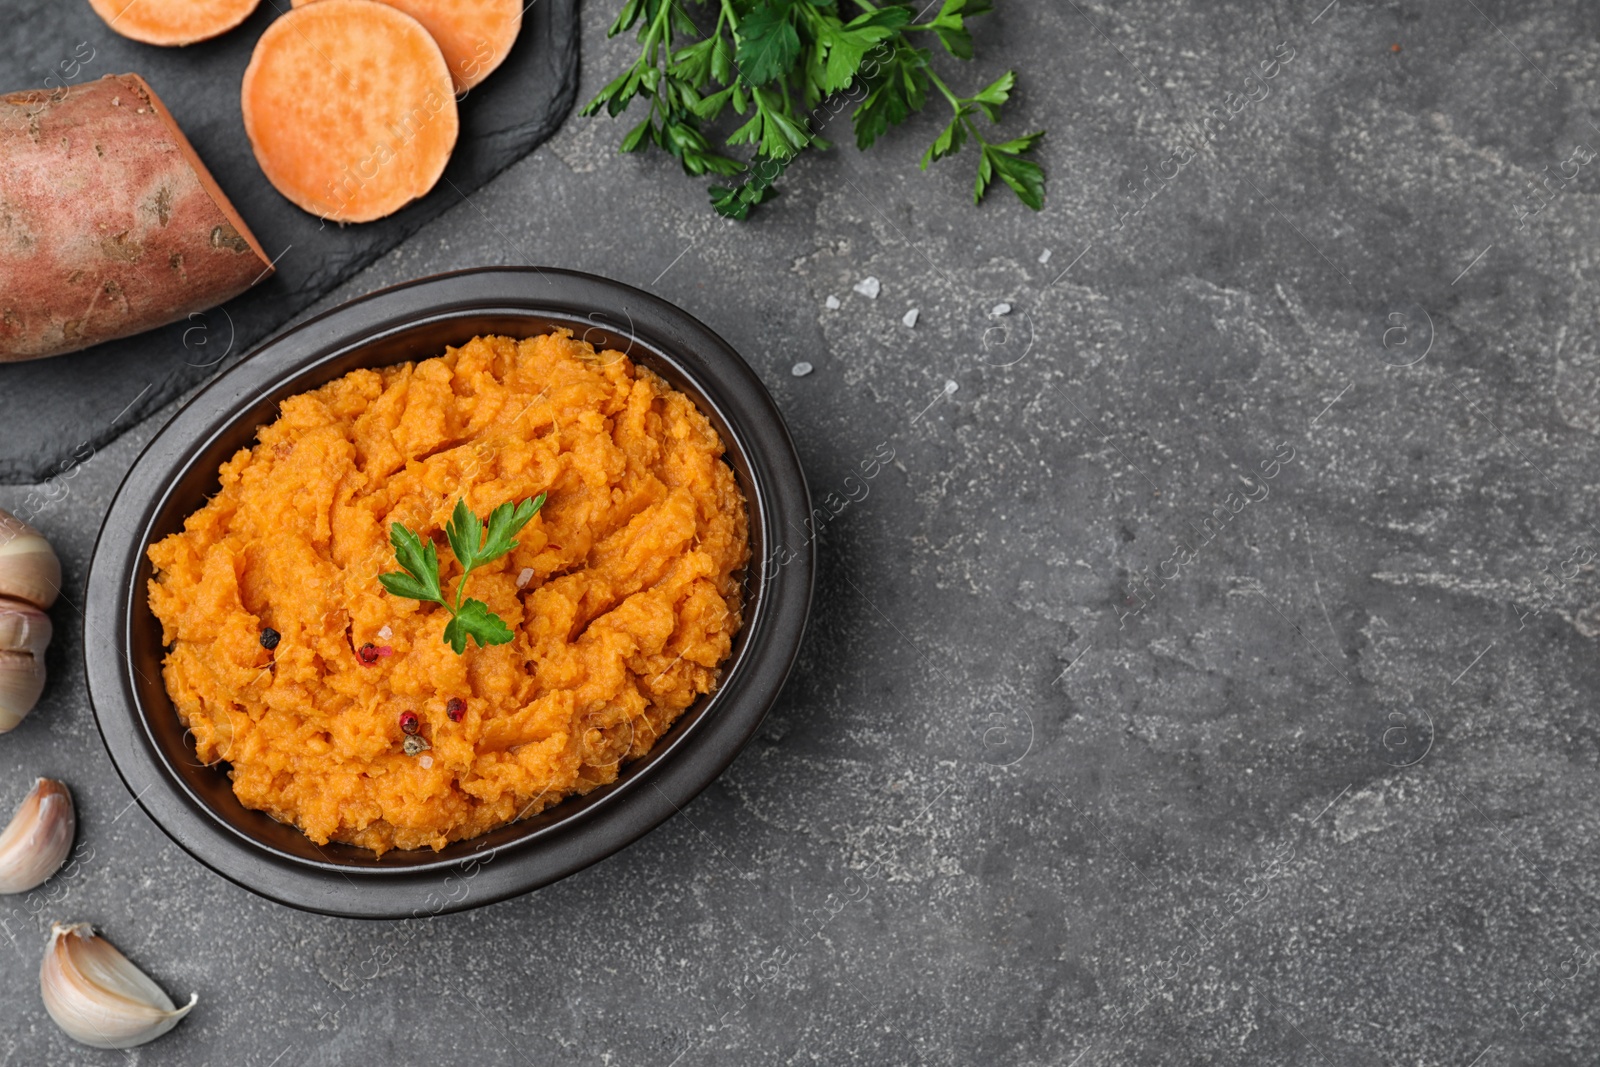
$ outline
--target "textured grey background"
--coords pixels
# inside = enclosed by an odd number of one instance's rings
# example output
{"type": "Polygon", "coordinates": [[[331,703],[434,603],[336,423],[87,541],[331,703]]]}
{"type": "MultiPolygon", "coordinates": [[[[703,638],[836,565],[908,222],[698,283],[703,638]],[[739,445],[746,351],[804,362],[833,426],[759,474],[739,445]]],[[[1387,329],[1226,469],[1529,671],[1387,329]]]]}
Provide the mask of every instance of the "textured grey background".
{"type": "MultiPolygon", "coordinates": [[[[848,147],[795,167],[786,195],[745,226],[719,222],[668,160],[611,154],[626,125],[572,118],[555,139],[345,287],[337,299],[443,268],[528,262],[585,268],[651,289],[703,318],[744,352],[779,398],[820,499],[881,444],[897,457],[824,531],[813,630],[794,678],[756,743],[685,813],[615,858],[531,896],[461,915],[395,926],[316,918],[261,901],[192,863],[130,804],[101,749],[80,682],[81,630],[63,603],[45,703],[0,745],[9,804],[37,772],[66,777],[80,798],[82,862],[31,898],[6,901],[0,1063],[938,1064],[1589,1065],[1600,1059],[1595,723],[1600,382],[1594,264],[1599,167],[1547,182],[1549,204],[1518,228],[1530,184],[1599,139],[1600,13],[1586,4],[1435,0],[1412,3],[1015,3],[983,21],[970,86],[1015,64],[1023,82],[1005,129],[1048,128],[1049,205],[1040,216],[1000,197],[973,209],[968,157],[917,172],[932,113],[865,157],[848,147]],[[59,1036],[37,1002],[35,962],[50,918],[92,920],[175,994],[201,993],[200,1007],[168,1037],[134,1055],[87,1053],[59,1036]],[[1146,205],[1126,188],[1162,166],[1282,41],[1295,55],[1146,205]],[[1220,504],[1230,519],[1165,588],[1128,582],[1165,561],[1220,504]],[[1226,494],[1283,443],[1295,454],[1236,516],[1226,494]],[[851,292],[869,274],[883,283],[876,301],[851,292]]],[[[159,413],[77,468],[39,519],[79,583],[101,509],[159,413]]],[[[603,40],[611,3],[586,9],[584,98],[611,77],[629,46],[603,40]]]]}

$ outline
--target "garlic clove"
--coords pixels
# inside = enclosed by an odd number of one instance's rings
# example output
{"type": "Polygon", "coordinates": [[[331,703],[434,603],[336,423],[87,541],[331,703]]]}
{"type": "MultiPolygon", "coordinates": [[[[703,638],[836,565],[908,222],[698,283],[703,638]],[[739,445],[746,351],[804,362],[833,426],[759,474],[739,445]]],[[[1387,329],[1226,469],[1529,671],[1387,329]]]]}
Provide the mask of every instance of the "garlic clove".
{"type": "Polygon", "coordinates": [[[0,893],[13,894],[29,891],[44,883],[63,865],[71,849],[76,827],[75,811],[70,792],[64,783],[40,777],[18,807],[10,822],[0,834],[0,893]]]}
{"type": "Polygon", "coordinates": [[[24,601],[0,597],[0,650],[26,652],[41,660],[52,638],[53,630],[49,616],[41,609],[24,601]]]}
{"type": "Polygon", "coordinates": [[[125,1049],[148,1043],[171,1029],[198,1001],[197,993],[181,1008],[177,1008],[167,994],[87,923],[55,924],[40,969],[40,989],[46,1009],[58,1026],[70,1037],[83,1044],[98,1048],[125,1049]]]}
{"type": "Polygon", "coordinates": [[[7,512],[0,510],[0,596],[21,599],[42,608],[49,608],[58,597],[62,576],[59,560],[50,544],[36,529],[7,512]]]}
{"type": "Polygon", "coordinates": [[[16,727],[35,705],[43,691],[46,675],[43,659],[26,652],[0,650],[0,734],[16,727]]]}

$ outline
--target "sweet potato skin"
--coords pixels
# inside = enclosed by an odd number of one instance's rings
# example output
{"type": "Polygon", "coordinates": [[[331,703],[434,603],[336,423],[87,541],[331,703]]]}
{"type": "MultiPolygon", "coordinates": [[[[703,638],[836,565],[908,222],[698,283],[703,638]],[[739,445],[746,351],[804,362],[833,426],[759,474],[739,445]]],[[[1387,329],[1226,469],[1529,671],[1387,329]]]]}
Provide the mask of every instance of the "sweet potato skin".
{"type": "Polygon", "coordinates": [[[59,355],[157,327],[225,302],[271,272],[270,262],[152,90],[136,75],[114,75],[61,90],[15,93],[0,97],[0,363],[59,355]]]}

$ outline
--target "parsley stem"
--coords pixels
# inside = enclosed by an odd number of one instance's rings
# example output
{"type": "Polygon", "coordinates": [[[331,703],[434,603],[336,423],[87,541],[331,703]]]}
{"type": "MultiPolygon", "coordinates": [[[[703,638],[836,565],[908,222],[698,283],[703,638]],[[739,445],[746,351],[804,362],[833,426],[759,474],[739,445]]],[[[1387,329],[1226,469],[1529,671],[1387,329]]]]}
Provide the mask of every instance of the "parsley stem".
{"type": "Polygon", "coordinates": [[[961,111],[961,106],[964,101],[953,93],[945,83],[930,66],[925,69],[930,79],[950,103],[954,111],[959,115],[961,111]]]}
{"type": "Polygon", "coordinates": [[[670,28],[667,24],[667,16],[672,6],[678,0],[662,0],[649,30],[649,49],[648,53],[649,65],[653,67],[657,65],[657,52],[658,42],[670,52],[670,28]]]}

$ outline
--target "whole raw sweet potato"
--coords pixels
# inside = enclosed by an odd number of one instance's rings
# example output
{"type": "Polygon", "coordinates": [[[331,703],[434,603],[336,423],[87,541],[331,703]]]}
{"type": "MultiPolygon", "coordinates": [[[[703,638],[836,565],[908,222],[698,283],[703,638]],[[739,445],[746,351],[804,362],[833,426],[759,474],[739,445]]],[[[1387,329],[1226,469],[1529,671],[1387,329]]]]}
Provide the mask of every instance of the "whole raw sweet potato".
{"type": "Polygon", "coordinates": [[[0,97],[0,363],[57,355],[157,327],[226,301],[270,274],[272,265],[156,95],[140,77],[126,73],[55,91],[19,92],[0,97]]]}

